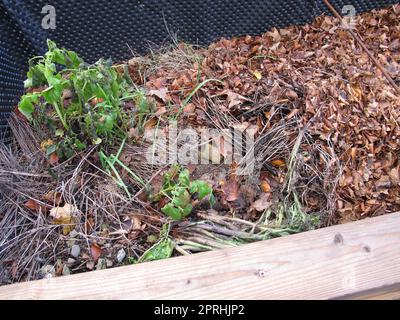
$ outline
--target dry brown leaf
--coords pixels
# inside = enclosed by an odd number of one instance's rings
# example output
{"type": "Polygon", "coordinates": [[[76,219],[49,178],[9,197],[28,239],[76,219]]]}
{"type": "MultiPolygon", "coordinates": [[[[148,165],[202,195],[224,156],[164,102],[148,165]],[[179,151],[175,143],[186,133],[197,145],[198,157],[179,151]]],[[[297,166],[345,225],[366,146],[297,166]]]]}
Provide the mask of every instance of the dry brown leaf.
{"type": "Polygon", "coordinates": [[[49,163],[52,165],[54,165],[58,163],[59,162],[59,158],[56,152],[54,152],[50,155],[49,159],[49,163]]]}
{"type": "Polygon", "coordinates": [[[400,177],[399,168],[397,167],[398,168],[394,168],[390,170],[389,175],[390,178],[393,184],[399,184],[400,182],[400,177]]]}
{"type": "Polygon", "coordinates": [[[154,117],[150,119],[145,122],[144,127],[146,129],[150,129],[154,128],[157,124],[158,123],[158,119],[154,117]]]}
{"type": "Polygon", "coordinates": [[[39,205],[35,200],[29,199],[24,205],[28,208],[35,211],[39,209],[40,206],[39,205]]]}
{"type": "Polygon", "coordinates": [[[51,190],[43,196],[43,199],[48,202],[57,206],[58,206],[61,204],[62,200],[62,194],[53,190],[51,190]]]}
{"type": "Polygon", "coordinates": [[[271,163],[272,165],[276,167],[280,167],[285,166],[286,163],[285,162],[283,159],[274,159],[276,160],[272,160],[271,163]]]}
{"type": "Polygon", "coordinates": [[[272,204],[272,203],[270,200],[270,194],[268,193],[263,193],[258,200],[257,200],[252,204],[252,208],[260,212],[265,210],[269,208],[272,204]]]}
{"type": "Polygon", "coordinates": [[[230,90],[225,90],[219,94],[219,96],[223,95],[227,95],[228,109],[234,108],[233,107],[238,105],[246,101],[251,101],[251,99],[249,99],[241,95],[230,90]]]}
{"type": "Polygon", "coordinates": [[[53,223],[56,224],[63,225],[63,234],[66,235],[70,233],[75,227],[76,223],[76,216],[81,212],[76,207],[70,204],[66,203],[63,207],[55,207],[50,210],[50,215],[53,219],[53,223]]]}
{"type": "Polygon", "coordinates": [[[189,103],[183,108],[183,112],[187,114],[190,113],[194,113],[195,109],[195,105],[193,103],[189,103]]]}
{"type": "Polygon", "coordinates": [[[267,193],[271,192],[271,188],[270,184],[266,181],[265,180],[261,182],[260,186],[262,191],[266,193],[267,193]]]}
{"type": "Polygon", "coordinates": [[[223,191],[226,197],[226,201],[231,202],[236,201],[239,197],[240,196],[239,189],[239,185],[236,179],[231,178],[231,179],[224,184],[222,188],[223,191]]]}
{"type": "Polygon", "coordinates": [[[155,96],[164,101],[165,103],[167,100],[167,96],[168,90],[165,86],[164,88],[162,88],[154,90],[150,90],[149,93],[150,96],[155,96]]]}
{"type": "Polygon", "coordinates": [[[98,260],[102,253],[102,250],[100,246],[96,243],[92,243],[91,246],[91,254],[92,258],[94,261],[95,262],[98,260]]]}

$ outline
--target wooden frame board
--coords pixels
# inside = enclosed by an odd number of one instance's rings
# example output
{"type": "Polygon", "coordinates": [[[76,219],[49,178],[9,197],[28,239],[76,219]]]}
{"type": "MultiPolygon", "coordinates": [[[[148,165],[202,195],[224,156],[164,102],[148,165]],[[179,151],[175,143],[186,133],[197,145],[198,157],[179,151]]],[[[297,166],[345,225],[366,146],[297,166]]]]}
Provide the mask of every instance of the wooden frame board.
{"type": "Polygon", "coordinates": [[[400,212],[289,236],[248,244],[233,248],[104,270],[62,277],[15,284],[0,287],[0,299],[294,299],[381,298],[394,299],[400,297],[400,212]]]}

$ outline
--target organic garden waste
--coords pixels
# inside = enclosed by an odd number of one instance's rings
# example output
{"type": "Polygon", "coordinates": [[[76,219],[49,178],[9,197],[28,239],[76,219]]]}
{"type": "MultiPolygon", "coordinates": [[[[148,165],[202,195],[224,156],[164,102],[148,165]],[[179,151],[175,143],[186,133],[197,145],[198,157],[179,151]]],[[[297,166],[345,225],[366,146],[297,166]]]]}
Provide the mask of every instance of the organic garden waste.
{"type": "MultiPolygon", "coordinates": [[[[174,41],[171,45],[117,64],[104,59],[89,65],[76,53],[63,48],[49,39],[47,54],[30,59],[25,92],[10,118],[12,142],[0,145],[0,279],[2,284],[101,269],[240,245],[400,210],[400,96],[337,18],[321,15],[312,24],[271,30],[260,36],[246,36],[219,40],[204,48],[174,41]]],[[[396,83],[400,85],[400,4],[389,8],[368,12],[355,17],[354,28],[370,51],[396,83]]]]}

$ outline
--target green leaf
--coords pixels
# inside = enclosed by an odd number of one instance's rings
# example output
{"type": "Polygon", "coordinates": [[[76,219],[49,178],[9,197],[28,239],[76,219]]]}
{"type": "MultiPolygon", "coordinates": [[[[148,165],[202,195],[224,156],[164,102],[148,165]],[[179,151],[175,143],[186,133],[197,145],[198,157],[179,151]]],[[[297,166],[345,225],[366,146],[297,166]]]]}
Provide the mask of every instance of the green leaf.
{"type": "Polygon", "coordinates": [[[188,169],[184,169],[184,170],[180,172],[178,179],[178,181],[182,186],[189,187],[190,179],[190,175],[188,169]]]}
{"type": "Polygon", "coordinates": [[[102,143],[102,139],[100,138],[96,138],[98,139],[93,140],[93,144],[96,145],[98,145],[102,143]]]}
{"type": "Polygon", "coordinates": [[[38,104],[38,98],[39,98],[37,93],[32,93],[34,94],[29,94],[22,96],[21,100],[18,106],[20,112],[25,115],[26,118],[30,120],[32,119],[32,113],[33,113],[35,109],[34,104],[38,104]]]}
{"type": "Polygon", "coordinates": [[[65,66],[68,68],[78,68],[82,61],[75,52],[66,50],[66,49],[57,47],[56,43],[48,39],[47,41],[48,49],[49,49],[46,55],[47,60],[57,64],[65,66]]]}
{"type": "Polygon", "coordinates": [[[86,144],[85,144],[79,140],[75,140],[74,145],[73,145],[75,149],[76,147],[76,149],[81,151],[85,149],[86,149],[86,144]]]}
{"type": "Polygon", "coordinates": [[[138,259],[137,263],[138,263],[157,260],[164,259],[171,257],[172,253],[173,253],[174,245],[173,241],[168,237],[162,239],[157,243],[150,248],[138,259]]]}
{"type": "Polygon", "coordinates": [[[49,146],[46,150],[46,156],[49,156],[57,150],[57,145],[53,144],[49,146]]]}
{"type": "Polygon", "coordinates": [[[59,90],[54,87],[51,87],[47,89],[43,91],[42,90],[42,95],[48,103],[53,104],[59,102],[60,100],[61,95],[60,90],[59,90]]]}
{"type": "Polygon", "coordinates": [[[186,217],[186,216],[190,215],[190,212],[191,214],[193,208],[192,204],[189,203],[189,204],[184,207],[185,208],[180,208],[182,216],[182,217],[186,217]]]}
{"type": "Polygon", "coordinates": [[[56,129],[55,134],[56,136],[60,137],[64,136],[64,130],[60,129],[56,129]]]}
{"type": "Polygon", "coordinates": [[[34,87],[39,87],[43,85],[47,84],[47,81],[43,71],[44,69],[44,65],[42,64],[32,65],[32,62],[30,62],[30,66],[29,70],[27,74],[28,79],[24,82],[24,86],[25,88],[34,87]]]}
{"type": "Polygon", "coordinates": [[[188,203],[189,205],[191,198],[191,197],[189,193],[186,189],[182,188],[180,189],[176,189],[172,191],[172,195],[174,196],[171,202],[174,206],[182,208],[186,207],[188,203]]]}
{"type": "Polygon", "coordinates": [[[181,211],[177,208],[170,202],[171,203],[166,204],[161,210],[163,213],[175,220],[180,220],[182,217],[181,211]]]}
{"type": "Polygon", "coordinates": [[[198,197],[200,201],[201,200],[208,196],[212,194],[212,188],[205,182],[200,180],[196,180],[192,182],[191,182],[189,191],[190,191],[191,194],[198,193],[198,197]]]}

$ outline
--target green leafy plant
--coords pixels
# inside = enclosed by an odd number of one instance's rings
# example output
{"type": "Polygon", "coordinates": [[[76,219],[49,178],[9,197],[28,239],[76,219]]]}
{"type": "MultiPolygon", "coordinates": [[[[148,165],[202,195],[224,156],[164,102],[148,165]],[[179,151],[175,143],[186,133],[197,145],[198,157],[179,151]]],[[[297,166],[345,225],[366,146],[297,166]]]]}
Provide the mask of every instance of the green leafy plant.
{"type": "Polygon", "coordinates": [[[192,199],[194,195],[197,195],[198,200],[202,200],[208,197],[211,207],[215,202],[212,188],[205,182],[201,180],[190,181],[190,175],[187,169],[181,169],[179,165],[174,165],[169,171],[164,174],[162,190],[156,195],[152,197],[153,201],[157,201],[164,197],[166,197],[170,201],[162,207],[161,211],[175,220],[179,220],[187,216],[191,213],[193,208],[192,199]]]}
{"type": "Polygon", "coordinates": [[[22,97],[18,108],[35,126],[48,129],[51,140],[56,142],[52,148],[56,150],[59,156],[67,158],[72,156],[74,152],[84,150],[88,145],[111,144],[126,137],[127,127],[129,118],[127,113],[123,111],[122,103],[127,100],[134,100],[133,96],[138,95],[135,88],[128,84],[125,78],[118,73],[112,66],[111,61],[100,60],[92,65],[86,64],[75,52],[58,48],[54,42],[47,40],[48,51],[44,56],[31,59],[25,87],[35,89],[22,97]]]}
{"type": "Polygon", "coordinates": [[[173,240],[169,237],[170,225],[168,224],[164,224],[160,233],[160,237],[159,241],[143,253],[143,255],[134,263],[138,263],[163,259],[169,258],[172,255],[174,247],[175,246],[173,240]]]}

